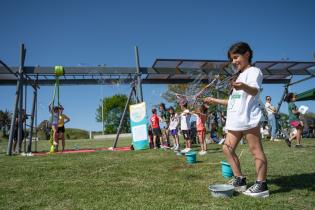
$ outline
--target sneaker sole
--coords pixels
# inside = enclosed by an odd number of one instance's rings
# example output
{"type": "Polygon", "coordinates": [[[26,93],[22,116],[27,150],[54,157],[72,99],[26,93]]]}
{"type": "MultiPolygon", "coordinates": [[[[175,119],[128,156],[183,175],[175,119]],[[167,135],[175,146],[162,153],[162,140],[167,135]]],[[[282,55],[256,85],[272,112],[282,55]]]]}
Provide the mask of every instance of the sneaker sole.
{"type": "Polygon", "coordinates": [[[263,198],[269,197],[269,190],[259,193],[255,193],[247,192],[246,191],[242,193],[245,195],[253,197],[257,197],[258,199],[258,197],[263,198]]]}
{"type": "Polygon", "coordinates": [[[247,186],[245,185],[243,186],[236,187],[233,189],[237,192],[245,192],[247,188],[247,186]]]}

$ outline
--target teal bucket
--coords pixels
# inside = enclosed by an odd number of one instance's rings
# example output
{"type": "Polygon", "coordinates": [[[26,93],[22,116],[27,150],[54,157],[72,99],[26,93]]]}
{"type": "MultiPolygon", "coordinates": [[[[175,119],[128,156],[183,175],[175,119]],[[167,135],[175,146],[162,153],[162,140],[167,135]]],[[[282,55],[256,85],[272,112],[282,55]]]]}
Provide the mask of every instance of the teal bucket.
{"type": "Polygon", "coordinates": [[[231,170],[231,165],[225,161],[221,161],[222,171],[222,176],[225,178],[229,178],[233,176],[234,175],[232,169],[231,170]]]}
{"type": "Polygon", "coordinates": [[[186,157],[186,161],[188,164],[192,164],[196,163],[196,152],[189,152],[185,154],[186,157]]]}

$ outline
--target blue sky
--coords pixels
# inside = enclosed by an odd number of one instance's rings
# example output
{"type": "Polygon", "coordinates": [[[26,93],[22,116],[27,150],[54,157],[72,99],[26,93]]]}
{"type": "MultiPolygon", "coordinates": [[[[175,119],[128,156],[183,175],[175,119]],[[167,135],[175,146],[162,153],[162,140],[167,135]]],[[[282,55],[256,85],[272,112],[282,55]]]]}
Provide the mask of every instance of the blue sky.
{"type": "MultiPolygon", "coordinates": [[[[194,1],[190,0],[184,1],[175,0],[171,1],[144,1],[136,0],[132,1],[70,0],[56,0],[52,1],[44,0],[0,0],[1,7],[0,20],[1,29],[0,38],[0,59],[10,66],[17,66],[19,62],[19,45],[24,42],[27,49],[26,65],[55,66],[53,65],[76,66],[81,63],[92,66],[103,64],[110,66],[135,66],[134,51],[134,46],[139,46],[141,66],[151,66],[156,58],[218,59],[226,59],[226,52],[230,45],[237,41],[245,41],[249,43],[254,51],[254,60],[276,60],[287,59],[295,61],[314,61],[313,54],[315,50],[315,29],[314,25],[315,15],[314,11],[315,3],[311,0],[274,1],[270,0],[261,1],[255,0],[241,1],[214,1],[206,0],[194,1]]],[[[129,93],[129,85],[116,85],[112,86],[61,86],[61,101],[65,107],[65,113],[71,117],[71,121],[68,126],[90,130],[100,130],[101,124],[95,121],[96,109],[102,97],[110,96],[116,93],[129,93]]],[[[53,87],[41,87],[39,94],[38,122],[49,117],[47,106],[53,94],[53,87]]],[[[161,101],[160,96],[165,90],[165,85],[144,85],[144,96],[149,108],[161,101]]],[[[12,110],[14,98],[15,87],[0,86],[0,109],[12,110]]],[[[283,90],[283,85],[264,85],[262,96],[271,95],[274,103],[278,102],[283,90]]],[[[314,79],[292,87],[288,90],[298,93],[314,87],[314,79]]],[[[311,111],[315,112],[314,102],[301,102],[297,105],[306,105],[310,107],[311,111]]],[[[31,101],[31,89],[28,89],[28,100],[31,101]]],[[[286,112],[287,108],[285,103],[280,111],[286,112]]]]}

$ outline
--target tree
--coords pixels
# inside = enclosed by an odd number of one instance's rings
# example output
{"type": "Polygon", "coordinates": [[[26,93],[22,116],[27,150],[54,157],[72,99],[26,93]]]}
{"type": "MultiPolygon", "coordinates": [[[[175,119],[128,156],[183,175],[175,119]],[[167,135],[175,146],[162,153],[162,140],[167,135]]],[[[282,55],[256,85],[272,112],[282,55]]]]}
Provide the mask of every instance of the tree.
{"type": "Polygon", "coordinates": [[[315,113],[313,112],[307,112],[306,114],[305,112],[304,118],[307,119],[315,119],[315,113]]]}
{"type": "MultiPolygon", "coordinates": [[[[128,99],[129,98],[125,95],[122,94],[118,94],[111,97],[106,97],[102,100],[103,104],[103,110],[104,128],[103,128],[105,133],[108,134],[116,133],[124,110],[125,105],[128,99]]],[[[121,132],[124,133],[131,132],[130,125],[129,109],[127,109],[121,132]]],[[[96,113],[96,121],[98,122],[102,122],[102,105],[101,105],[97,108],[96,113]]]]}
{"type": "Polygon", "coordinates": [[[2,131],[3,132],[3,136],[7,136],[8,131],[11,123],[11,119],[12,113],[7,110],[4,111],[0,110],[0,128],[2,131]]]}
{"type": "Polygon", "coordinates": [[[51,125],[51,123],[47,120],[43,120],[37,127],[37,134],[39,138],[39,139],[43,139],[48,140],[50,139],[51,125]]]}

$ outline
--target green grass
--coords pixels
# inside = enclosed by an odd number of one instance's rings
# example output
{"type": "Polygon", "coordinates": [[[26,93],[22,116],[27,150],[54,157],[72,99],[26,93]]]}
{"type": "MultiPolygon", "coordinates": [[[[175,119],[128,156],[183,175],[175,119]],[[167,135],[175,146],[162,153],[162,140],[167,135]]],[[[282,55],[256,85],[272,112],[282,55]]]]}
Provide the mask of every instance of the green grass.
{"type": "MultiPolygon", "coordinates": [[[[218,163],[224,159],[220,145],[209,145],[208,155],[197,158],[198,162],[193,165],[187,165],[184,157],[175,155],[173,151],[155,150],[133,151],[124,152],[116,151],[100,151],[93,153],[51,155],[38,157],[6,156],[3,152],[7,142],[2,140],[0,153],[0,209],[304,209],[315,209],[315,139],[310,139],[303,141],[305,148],[301,149],[289,148],[282,142],[264,142],[265,151],[269,161],[268,174],[270,197],[265,199],[250,198],[243,195],[237,195],[229,199],[217,199],[208,194],[208,184],[227,182],[221,175],[221,167],[218,163]]],[[[239,145],[237,153],[244,149],[241,160],[242,168],[250,184],[254,182],[255,178],[254,163],[246,145],[239,145]]],[[[68,149],[78,143],[83,148],[90,148],[112,146],[113,141],[76,140],[67,142],[68,149]]],[[[38,146],[38,150],[48,149],[47,142],[41,141],[38,146]]],[[[119,146],[129,145],[130,140],[119,141],[119,146]]]]}

